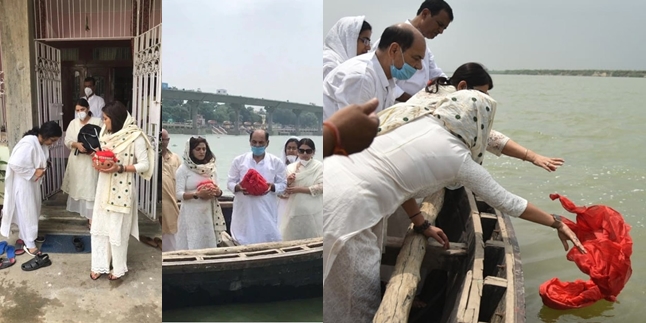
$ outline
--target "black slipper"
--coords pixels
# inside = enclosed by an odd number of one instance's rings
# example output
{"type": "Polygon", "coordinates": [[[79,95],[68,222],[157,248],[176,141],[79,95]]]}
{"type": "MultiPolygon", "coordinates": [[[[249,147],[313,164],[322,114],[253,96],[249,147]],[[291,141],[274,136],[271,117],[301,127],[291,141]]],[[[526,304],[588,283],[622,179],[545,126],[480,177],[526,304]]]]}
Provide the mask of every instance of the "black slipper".
{"type": "Polygon", "coordinates": [[[15,253],[16,255],[20,255],[25,254],[24,248],[25,246],[24,242],[22,239],[18,239],[15,244],[15,253]]]}
{"type": "Polygon", "coordinates": [[[22,264],[21,267],[23,271],[31,271],[36,270],[40,268],[50,266],[52,263],[50,259],[49,258],[48,254],[38,254],[30,260],[25,263],[22,264]]]}
{"type": "Polygon", "coordinates": [[[80,237],[74,237],[73,239],[73,243],[75,247],[77,252],[82,252],[84,249],[84,245],[80,237]]]}

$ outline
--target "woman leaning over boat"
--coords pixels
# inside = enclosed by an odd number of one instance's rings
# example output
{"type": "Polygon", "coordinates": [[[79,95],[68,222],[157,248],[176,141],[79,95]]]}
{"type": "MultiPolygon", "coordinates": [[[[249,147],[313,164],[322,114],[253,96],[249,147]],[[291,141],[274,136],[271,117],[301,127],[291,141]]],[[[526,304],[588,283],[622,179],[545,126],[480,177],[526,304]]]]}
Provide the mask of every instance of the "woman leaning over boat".
{"type": "Polygon", "coordinates": [[[103,114],[103,125],[100,136],[101,147],[114,153],[117,161],[111,168],[96,168],[100,172],[98,178],[91,230],[92,260],[90,277],[94,280],[98,279],[102,274],[109,274],[109,280],[119,279],[128,271],[127,264],[127,256],[129,236],[139,237],[138,218],[138,199],[135,190],[134,172],[146,180],[150,180],[154,171],[153,163],[155,151],[144,132],[136,125],[136,121],[129,113],[122,103],[116,101],[107,104],[102,110],[103,114]]]}
{"type": "Polygon", "coordinates": [[[287,196],[284,212],[280,213],[279,226],[283,240],[293,240],[322,237],[323,167],[323,163],[313,158],[316,150],[314,143],[310,138],[303,138],[298,143],[298,161],[289,165],[286,170],[288,186],[286,190],[287,196]]]}
{"type": "Polygon", "coordinates": [[[89,102],[82,98],[77,101],[76,108],[76,118],[70,122],[67,128],[65,136],[65,146],[71,150],[62,185],[62,191],[68,194],[67,207],[67,211],[79,214],[88,220],[89,225],[91,225],[97,181],[99,173],[93,168],[92,155],[93,151],[89,151],[84,147],[83,143],[77,141],[79,133],[82,127],[88,124],[97,126],[101,126],[101,119],[94,117],[89,109],[89,102]]]}
{"type": "Polygon", "coordinates": [[[348,157],[332,156],[325,160],[324,185],[326,189],[323,218],[324,232],[324,321],[337,322],[364,322],[371,321],[380,304],[380,264],[383,241],[385,237],[384,222],[401,204],[418,231],[438,241],[448,248],[450,243],[442,230],[429,224],[422,215],[414,198],[422,198],[448,186],[462,185],[474,192],[490,205],[509,215],[537,223],[558,228],[558,235],[567,249],[567,240],[571,240],[583,252],[583,248],[571,230],[547,213],[501,187],[480,164],[487,145],[487,136],[491,129],[496,109],[496,102],[486,94],[490,86],[473,86],[474,90],[463,90],[452,93],[433,103],[432,107],[419,103],[402,103],[393,107],[402,118],[383,118],[380,126],[384,134],[377,137],[368,149],[348,157]]]}
{"type": "Polygon", "coordinates": [[[32,270],[51,264],[47,255],[41,255],[35,243],[38,232],[38,224],[42,201],[40,185],[48,167],[49,152],[50,146],[59,140],[62,135],[62,130],[56,121],[49,121],[25,133],[22,138],[13,149],[7,164],[6,173],[4,182],[5,186],[4,196],[3,215],[0,228],[0,233],[8,238],[11,233],[11,224],[16,223],[19,229],[19,238],[16,242],[16,255],[27,253],[35,257],[23,265],[23,269],[32,270]]]}
{"type": "Polygon", "coordinates": [[[191,137],[186,143],[183,159],[183,163],[176,172],[176,198],[182,201],[178,218],[178,231],[176,235],[176,242],[177,250],[182,250],[214,248],[221,242],[221,233],[226,230],[226,225],[222,211],[217,198],[223,194],[222,190],[217,186],[216,160],[205,138],[199,137],[191,137]]]}

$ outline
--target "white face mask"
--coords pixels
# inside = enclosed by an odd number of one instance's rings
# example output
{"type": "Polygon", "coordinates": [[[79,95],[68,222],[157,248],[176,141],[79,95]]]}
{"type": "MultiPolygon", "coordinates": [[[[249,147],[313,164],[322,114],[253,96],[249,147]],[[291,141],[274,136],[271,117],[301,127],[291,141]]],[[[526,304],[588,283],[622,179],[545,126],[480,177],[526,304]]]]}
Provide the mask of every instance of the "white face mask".
{"type": "Polygon", "coordinates": [[[292,155],[288,155],[286,156],[288,161],[291,163],[295,162],[298,156],[292,155]]]}
{"type": "Polygon", "coordinates": [[[302,160],[301,158],[300,162],[303,166],[307,166],[311,161],[311,159],[309,160],[302,160]]]}
{"type": "Polygon", "coordinates": [[[86,95],[86,97],[88,97],[92,95],[93,93],[92,89],[88,87],[85,87],[84,91],[86,95]]]}
{"type": "Polygon", "coordinates": [[[77,113],[77,117],[79,120],[83,120],[87,117],[87,113],[83,111],[77,113]]]}

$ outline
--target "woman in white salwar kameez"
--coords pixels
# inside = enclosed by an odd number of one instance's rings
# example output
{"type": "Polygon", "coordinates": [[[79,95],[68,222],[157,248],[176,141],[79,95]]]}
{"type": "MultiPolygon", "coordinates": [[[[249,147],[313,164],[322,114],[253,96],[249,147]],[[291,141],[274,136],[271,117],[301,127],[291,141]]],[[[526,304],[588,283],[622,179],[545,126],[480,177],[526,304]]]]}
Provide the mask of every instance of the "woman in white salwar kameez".
{"type": "Polygon", "coordinates": [[[96,193],[96,187],[99,173],[93,166],[91,152],[87,152],[82,143],[77,141],[80,129],[86,124],[101,125],[101,119],[93,117],[89,109],[89,104],[87,100],[82,98],[78,100],[76,107],[76,118],[70,122],[65,135],[65,144],[67,148],[71,150],[62,185],[62,191],[68,194],[67,207],[68,212],[78,213],[88,220],[89,225],[91,225],[92,215],[96,193]]]}
{"type": "Polygon", "coordinates": [[[325,159],[324,184],[326,188],[323,219],[324,231],[324,322],[367,322],[372,320],[381,300],[380,285],[380,263],[385,234],[385,221],[401,204],[414,225],[415,231],[440,242],[446,248],[450,247],[448,239],[442,231],[425,220],[414,199],[424,197],[448,186],[463,186],[471,190],[489,204],[509,215],[556,228],[567,251],[567,240],[572,240],[581,252],[586,252],[571,230],[556,217],[544,212],[522,198],[507,191],[494,181],[490,174],[479,164],[487,146],[487,136],[490,132],[496,109],[496,102],[486,94],[490,86],[486,85],[470,90],[457,91],[433,103],[433,107],[408,102],[396,105],[403,113],[401,118],[387,118],[381,121],[382,134],[377,137],[368,149],[348,157],[332,156],[325,159]]]}
{"type": "MultiPolygon", "coordinates": [[[[300,138],[294,136],[289,138],[284,145],[283,154],[282,152],[281,160],[285,163],[285,167],[291,164],[296,162],[298,158],[298,143],[300,138]]],[[[277,223],[280,227],[281,216],[285,211],[287,205],[287,201],[289,197],[289,193],[284,192],[277,195],[278,199],[278,207],[277,205],[278,215],[277,223]]]]}
{"type": "Polygon", "coordinates": [[[139,237],[138,220],[138,201],[135,187],[134,172],[138,173],[144,180],[150,180],[154,170],[153,164],[155,151],[145,133],[136,125],[136,121],[128,112],[122,103],[117,101],[107,104],[103,109],[103,124],[100,140],[102,149],[112,151],[118,161],[110,169],[99,169],[100,173],[98,178],[91,230],[92,259],[91,264],[91,279],[96,280],[103,274],[109,274],[109,280],[117,280],[128,271],[127,264],[127,256],[129,236],[139,237]],[[112,264],[112,272],[109,270],[112,264]]]}
{"type": "Polygon", "coordinates": [[[221,242],[221,233],[226,231],[226,225],[222,211],[217,198],[223,194],[222,190],[217,186],[216,159],[209,147],[206,139],[200,137],[191,138],[187,141],[183,158],[183,162],[176,172],[176,198],[182,201],[178,218],[178,231],[175,237],[177,250],[184,250],[214,248],[221,242]],[[211,181],[213,185],[212,189],[202,189],[198,190],[198,186],[204,181],[211,181]]]}
{"type": "Polygon", "coordinates": [[[365,16],[356,16],[354,17],[345,17],[340,19],[330,30],[327,34],[324,40],[323,59],[323,79],[336,67],[350,58],[366,53],[370,50],[370,39],[372,35],[372,26],[365,20],[365,16]]]}
{"type": "Polygon", "coordinates": [[[13,149],[6,168],[3,214],[0,230],[1,234],[8,238],[11,233],[11,223],[17,224],[19,231],[19,239],[16,243],[16,256],[26,252],[36,256],[39,252],[35,242],[38,232],[38,222],[40,214],[42,200],[40,187],[42,178],[45,174],[48,166],[49,152],[49,147],[59,140],[62,135],[62,128],[54,121],[45,122],[41,127],[35,127],[26,133],[13,149]]]}
{"type": "Polygon", "coordinates": [[[308,138],[303,138],[298,143],[298,161],[287,166],[287,177],[288,185],[286,192],[288,195],[283,213],[279,214],[279,227],[283,241],[313,238],[322,236],[323,191],[323,163],[313,158],[315,151],[315,146],[312,140],[308,138]]]}

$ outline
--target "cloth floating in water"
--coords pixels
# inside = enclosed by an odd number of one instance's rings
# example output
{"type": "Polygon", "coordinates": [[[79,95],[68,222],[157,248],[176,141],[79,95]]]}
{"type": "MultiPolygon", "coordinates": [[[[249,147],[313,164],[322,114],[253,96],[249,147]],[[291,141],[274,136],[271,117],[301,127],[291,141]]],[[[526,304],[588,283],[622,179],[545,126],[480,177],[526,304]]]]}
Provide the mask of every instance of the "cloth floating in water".
{"type": "Polygon", "coordinates": [[[588,207],[578,207],[568,199],[557,194],[550,194],[552,200],[559,199],[563,207],[569,212],[577,214],[575,223],[563,217],[563,222],[573,231],[586,249],[588,254],[583,254],[576,248],[572,248],[567,255],[567,259],[574,262],[582,272],[591,276],[589,281],[577,280],[573,282],[563,282],[556,278],[547,281],[540,286],[539,293],[545,305],[555,309],[569,309],[580,308],[591,305],[597,301],[603,299],[614,302],[632,274],[631,259],[633,242],[629,234],[630,226],[626,224],[620,213],[609,207],[601,205],[595,205],[588,207]]]}
{"type": "Polygon", "coordinates": [[[242,188],[246,189],[249,194],[258,196],[266,193],[268,189],[268,186],[266,181],[261,174],[254,169],[249,169],[243,178],[240,184],[242,188]]]}

